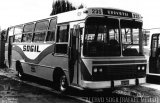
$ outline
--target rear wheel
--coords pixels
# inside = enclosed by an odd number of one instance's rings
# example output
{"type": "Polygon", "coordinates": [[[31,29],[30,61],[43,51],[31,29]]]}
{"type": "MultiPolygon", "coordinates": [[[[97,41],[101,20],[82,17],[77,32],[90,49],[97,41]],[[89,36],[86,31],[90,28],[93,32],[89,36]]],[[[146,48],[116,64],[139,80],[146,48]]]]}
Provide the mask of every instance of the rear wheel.
{"type": "Polygon", "coordinates": [[[17,76],[22,79],[24,76],[24,74],[21,63],[20,62],[16,62],[16,64],[17,76]]]}

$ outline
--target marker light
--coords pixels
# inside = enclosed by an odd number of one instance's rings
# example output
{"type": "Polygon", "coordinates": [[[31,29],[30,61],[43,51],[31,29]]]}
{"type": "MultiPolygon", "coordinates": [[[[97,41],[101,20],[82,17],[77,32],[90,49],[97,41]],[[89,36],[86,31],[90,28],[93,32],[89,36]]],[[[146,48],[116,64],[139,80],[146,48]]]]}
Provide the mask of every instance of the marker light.
{"type": "Polygon", "coordinates": [[[142,66],[142,70],[145,70],[145,68],[146,67],[142,66]]]}
{"type": "Polygon", "coordinates": [[[104,70],[101,68],[100,67],[99,72],[102,72],[104,70]]]}

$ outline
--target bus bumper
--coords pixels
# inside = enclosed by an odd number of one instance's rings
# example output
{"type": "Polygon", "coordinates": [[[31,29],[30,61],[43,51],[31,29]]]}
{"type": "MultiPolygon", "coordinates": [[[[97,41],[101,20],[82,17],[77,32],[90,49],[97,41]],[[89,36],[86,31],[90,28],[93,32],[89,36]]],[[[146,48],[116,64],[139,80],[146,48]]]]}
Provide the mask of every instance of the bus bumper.
{"type": "MultiPolygon", "coordinates": [[[[126,80],[121,80],[107,81],[86,81],[82,80],[82,81],[81,84],[82,82],[82,86],[83,88],[94,89],[101,89],[114,87],[125,86],[136,85],[136,79],[124,79],[126,80]],[[126,84],[124,83],[123,85],[123,82],[126,82],[126,84]]],[[[146,83],[146,77],[142,78],[138,78],[139,85],[140,84],[146,83]]]]}

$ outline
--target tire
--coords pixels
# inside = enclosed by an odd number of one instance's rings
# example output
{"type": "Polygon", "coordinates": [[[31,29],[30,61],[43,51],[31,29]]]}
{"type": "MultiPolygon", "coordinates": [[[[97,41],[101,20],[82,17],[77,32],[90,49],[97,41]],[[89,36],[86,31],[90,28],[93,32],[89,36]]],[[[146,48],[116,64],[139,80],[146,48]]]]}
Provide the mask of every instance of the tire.
{"type": "Polygon", "coordinates": [[[156,63],[156,71],[154,72],[159,73],[160,73],[160,62],[159,58],[157,58],[156,63]]]}
{"type": "Polygon", "coordinates": [[[54,89],[60,92],[61,93],[66,93],[68,89],[68,84],[67,79],[65,74],[61,72],[62,73],[54,75],[54,80],[53,85],[54,89]]]}
{"type": "Polygon", "coordinates": [[[24,75],[24,74],[21,63],[20,62],[16,62],[16,64],[17,76],[21,79],[23,79],[24,75]]]}
{"type": "Polygon", "coordinates": [[[60,76],[59,81],[59,91],[63,93],[67,91],[68,87],[67,79],[65,75],[64,74],[60,76]]]}

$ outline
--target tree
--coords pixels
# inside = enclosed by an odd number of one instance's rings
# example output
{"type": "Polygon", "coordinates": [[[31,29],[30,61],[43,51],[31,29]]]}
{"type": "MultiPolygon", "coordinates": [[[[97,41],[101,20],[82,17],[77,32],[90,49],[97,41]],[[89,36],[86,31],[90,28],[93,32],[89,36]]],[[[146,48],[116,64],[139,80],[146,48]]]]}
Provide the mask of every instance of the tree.
{"type": "Polygon", "coordinates": [[[59,0],[54,2],[53,1],[52,9],[53,7],[51,14],[49,15],[54,15],[60,13],[69,11],[77,9],[71,4],[71,3],[66,0],[59,0]]]}
{"type": "MultiPolygon", "coordinates": [[[[71,3],[67,0],[55,0],[57,1],[53,1],[52,8],[53,8],[51,14],[49,15],[55,15],[56,14],[65,12],[74,10],[77,8],[71,4],[73,3],[71,3]]],[[[81,4],[78,8],[78,9],[83,8],[85,7],[81,4]]]]}
{"type": "Polygon", "coordinates": [[[77,8],[79,9],[84,8],[84,5],[82,4],[77,8]]]}

